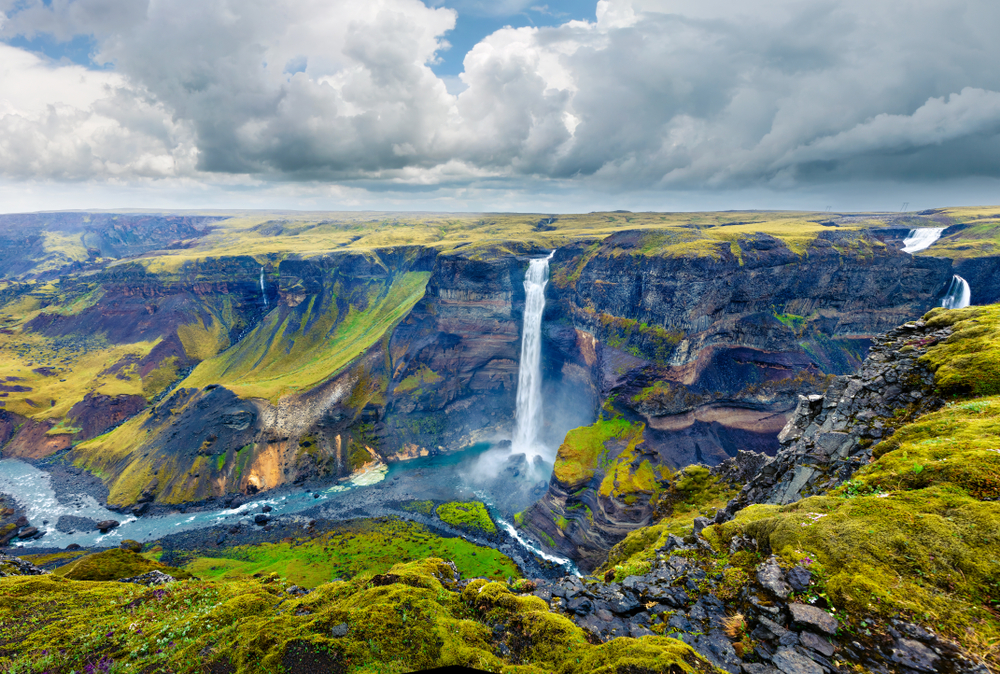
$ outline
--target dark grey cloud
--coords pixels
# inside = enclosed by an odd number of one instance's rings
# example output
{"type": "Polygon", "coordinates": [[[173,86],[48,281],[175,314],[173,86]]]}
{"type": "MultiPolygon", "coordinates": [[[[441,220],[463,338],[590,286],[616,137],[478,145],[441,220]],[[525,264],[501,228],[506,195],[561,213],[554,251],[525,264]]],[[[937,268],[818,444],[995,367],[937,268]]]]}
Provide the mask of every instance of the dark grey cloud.
{"type": "MultiPolygon", "coordinates": [[[[201,0],[62,0],[1,3],[0,36],[92,34],[98,46],[95,61],[111,65],[109,72],[95,73],[18,56],[33,77],[57,84],[84,77],[92,82],[66,100],[36,101],[24,90],[26,77],[0,73],[0,87],[9,92],[0,104],[0,175],[21,179],[246,176],[268,181],[337,181],[407,191],[506,181],[522,190],[556,182],[606,190],[793,189],[808,185],[866,179],[909,182],[1000,175],[1000,71],[995,66],[995,31],[1000,25],[1000,4],[974,0],[918,0],[903,7],[890,0],[701,0],[600,0],[595,20],[542,28],[503,29],[485,38],[465,56],[462,93],[453,96],[431,69],[455,21],[454,11],[411,0],[201,0]]],[[[486,11],[484,4],[469,0],[469,11],[486,11]]],[[[511,0],[512,12],[530,4],[511,0]]]]}

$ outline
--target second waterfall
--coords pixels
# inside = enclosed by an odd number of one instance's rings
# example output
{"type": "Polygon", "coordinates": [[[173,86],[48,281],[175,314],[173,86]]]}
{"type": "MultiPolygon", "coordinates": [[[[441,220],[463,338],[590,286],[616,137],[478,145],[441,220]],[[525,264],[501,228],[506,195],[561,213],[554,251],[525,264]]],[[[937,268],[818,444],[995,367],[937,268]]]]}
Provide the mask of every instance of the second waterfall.
{"type": "Polygon", "coordinates": [[[542,453],[538,441],[538,435],[541,424],[541,405],[542,401],[541,384],[541,327],[545,301],[544,293],[548,281],[549,263],[554,251],[548,257],[531,260],[524,281],[526,297],[523,321],[521,354],[516,402],[516,425],[512,445],[512,452],[523,452],[529,459],[542,453]]]}

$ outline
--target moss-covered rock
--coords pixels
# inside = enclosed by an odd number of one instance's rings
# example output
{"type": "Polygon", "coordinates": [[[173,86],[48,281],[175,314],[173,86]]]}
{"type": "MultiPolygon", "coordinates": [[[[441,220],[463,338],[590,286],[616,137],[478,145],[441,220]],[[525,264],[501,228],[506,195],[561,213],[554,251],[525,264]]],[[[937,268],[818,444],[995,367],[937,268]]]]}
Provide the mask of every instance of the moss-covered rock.
{"type": "Polygon", "coordinates": [[[437,516],[444,522],[460,528],[492,534],[496,534],[497,530],[484,504],[477,502],[452,502],[439,505],[436,510],[437,516]]]}
{"type": "Polygon", "coordinates": [[[186,579],[193,578],[192,574],[182,569],[165,565],[142,556],[131,550],[123,549],[111,549],[105,551],[88,555],[56,569],[53,574],[72,580],[83,581],[109,581],[138,576],[154,570],[160,571],[178,579],[186,579]]]}
{"type": "Polygon", "coordinates": [[[347,582],[328,583],[303,596],[291,595],[277,576],[229,581],[183,581],[160,589],[113,583],[76,583],[57,576],[0,579],[0,613],[12,619],[0,623],[0,638],[6,643],[0,666],[19,671],[42,671],[57,661],[60,667],[80,670],[96,661],[136,671],[167,669],[182,674],[205,671],[205,666],[250,674],[313,667],[342,672],[400,672],[452,665],[523,674],[643,671],[677,674],[715,671],[684,643],[666,638],[621,639],[599,646],[591,645],[582,630],[563,616],[556,615],[537,597],[516,597],[502,584],[478,580],[457,593],[452,566],[437,558],[397,565],[382,575],[363,574],[347,582]]]}

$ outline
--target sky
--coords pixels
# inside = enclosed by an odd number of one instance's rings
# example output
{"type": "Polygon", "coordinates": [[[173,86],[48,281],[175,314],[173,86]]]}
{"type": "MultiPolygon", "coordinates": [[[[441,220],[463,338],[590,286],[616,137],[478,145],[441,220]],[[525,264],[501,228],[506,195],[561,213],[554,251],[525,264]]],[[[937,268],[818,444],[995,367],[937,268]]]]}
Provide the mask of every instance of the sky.
{"type": "Polygon", "coordinates": [[[995,37],[1000,27],[1000,3],[978,0],[713,0],[365,0],[0,0],[0,212],[94,208],[191,208],[581,212],[618,209],[667,211],[744,209],[916,210],[944,206],[1000,204],[1000,71],[995,37]]]}

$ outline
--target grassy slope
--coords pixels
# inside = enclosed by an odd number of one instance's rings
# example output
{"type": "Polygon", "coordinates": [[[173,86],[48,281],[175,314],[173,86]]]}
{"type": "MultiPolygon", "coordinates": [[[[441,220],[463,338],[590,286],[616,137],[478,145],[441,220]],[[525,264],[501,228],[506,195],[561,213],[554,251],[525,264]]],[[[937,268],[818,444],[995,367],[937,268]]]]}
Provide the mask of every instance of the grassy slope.
{"type": "MultiPolygon", "coordinates": [[[[72,406],[92,391],[108,395],[143,394],[142,381],[134,367],[113,368],[118,362],[141,359],[155,346],[156,342],[142,342],[113,346],[100,334],[62,338],[47,338],[26,330],[26,324],[44,312],[70,315],[78,313],[100,300],[100,289],[95,287],[69,291],[61,290],[58,283],[33,283],[28,291],[11,298],[0,307],[0,325],[4,330],[0,335],[0,377],[9,388],[21,388],[26,390],[8,390],[3,399],[5,409],[38,420],[63,418],[72,406]]],[[[1,291],[10,284],[0,284],[1,291]]]]}
{"type": "Polygon", "coordinates": [[[335,307],[314,307],[315,298],[309,299],[310,305],[294,324],[290,313],[280,310],[272,311],[263,322],[236,346],[202,362],[181,385],[198,388],[211,384],[222,384],[242,397],[257,397],[275,400],[285,394],[309,390],[338,372],[380,339],[423,296],[430,272],[411,272],[400,275],[387,287],[373,283],[371,303],[364,311],[357,311],[353,306],[346,316],[339,316],[335,307]]]}
{"type": "MultiPolygon", "coordinates": [[[[731,560],[726,553],[731,540],[740,534],[764,542],[789,565],[811,560],[811,568],[823,581],[825,591],[847,630],[857,629],[861,620],[871,615],[884,618],[901,614],[950,636],[1000,666],[1000,537],[1000,394],[1000,305],[952,311],[934,310],[925,318],[939,325],[955,324],[952,337],[929,349],[924,359],[936,369],[936,385],[954,399],[946,407],[900,427],[892,437],[875,446],[873,462],[859,470],[848,483],[828,494],[810,497],[786,506],[756,505],[742,510],[731,522],[705,530],[718,551],[708,562],[735,579],[752,572],[751,559],[731,560]]],[[[653,558],[666,533],[690,533],[689,522],[673,517],[631,534],[613,550],[604,570],[641,569],[653,558]]]]}
{"type": "Polygon", "coordinates": [[[395,520],[364,520],[309,540],[295,540],[272,544],[226,548],[211,556],[204,553],[185,564],[184,569],[203,579],[219,578],[234,579],[260,573],[277,573],[282,577],[301,586],[314,587],[333,580],[351,578],[363,572],[384,573],[397,563],[437,557],[453,560],[462,574],[471,577],[481,576],[497,579],[519,577],[520,573],[512,561],[496,550],[479,546],[460,538],[444,538],[431,534],[423,525],[395,520]]]}

